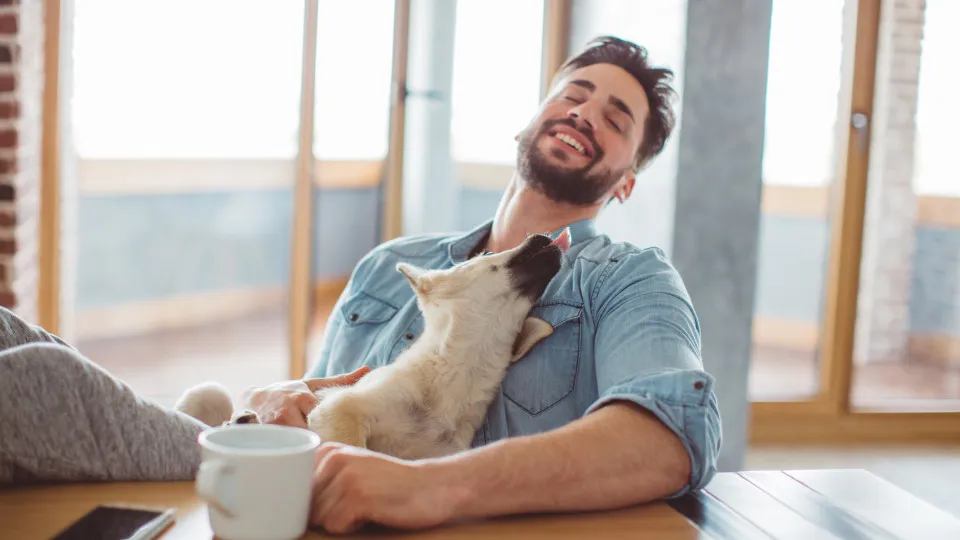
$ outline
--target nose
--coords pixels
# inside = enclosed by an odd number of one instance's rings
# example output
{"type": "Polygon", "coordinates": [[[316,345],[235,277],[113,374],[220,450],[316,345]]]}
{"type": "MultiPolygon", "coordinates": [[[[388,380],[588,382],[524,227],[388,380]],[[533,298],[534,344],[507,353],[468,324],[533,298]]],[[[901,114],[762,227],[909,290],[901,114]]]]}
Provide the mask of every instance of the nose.
{"type": "Polygon", "coordinates": [[[596,118],[597,112],[590,104],[590,99],[577,105],[569,110],[568,116],[578,124],[582,122],[588,126],[592,132],[598,124],[596,118]]]}

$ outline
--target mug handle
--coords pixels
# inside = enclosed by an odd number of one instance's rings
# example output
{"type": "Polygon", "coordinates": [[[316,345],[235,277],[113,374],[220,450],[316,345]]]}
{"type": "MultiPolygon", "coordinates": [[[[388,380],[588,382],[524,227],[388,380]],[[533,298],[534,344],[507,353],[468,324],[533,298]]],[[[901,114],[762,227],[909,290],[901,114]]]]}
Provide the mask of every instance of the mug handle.
{"type": "Polygon", "coordinates": [[[204,462],[200,465],[196,481],[196,487],[198,495],[206,502],[223,514],[229,517],[234,517],[234,513],[219,494],[223,485],[224,477],[232,473],[233,468],[221,461],[212,460],[204,462]]]}

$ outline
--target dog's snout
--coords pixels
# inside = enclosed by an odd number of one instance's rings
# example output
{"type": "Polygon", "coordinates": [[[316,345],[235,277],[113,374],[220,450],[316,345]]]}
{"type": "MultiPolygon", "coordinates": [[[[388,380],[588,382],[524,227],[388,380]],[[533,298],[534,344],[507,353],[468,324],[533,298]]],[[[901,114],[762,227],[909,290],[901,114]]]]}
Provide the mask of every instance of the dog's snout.
{"type": "Polygon", "coordinates": [[[538,234],[531,235],[529,242],[541,248],[547,245],[552,241],[550,237],[544,234],[538,234]]]}
{"type": "Polygon", "coordinates": [[[522,295],[534,299],[538,298],[552,279],[561,268],[563,254],[560,247],[552,246],[553,241],[549,236],[542,234],[535,234],[530,236],[516,255],[507,263],[515,289],[522,295]]]}

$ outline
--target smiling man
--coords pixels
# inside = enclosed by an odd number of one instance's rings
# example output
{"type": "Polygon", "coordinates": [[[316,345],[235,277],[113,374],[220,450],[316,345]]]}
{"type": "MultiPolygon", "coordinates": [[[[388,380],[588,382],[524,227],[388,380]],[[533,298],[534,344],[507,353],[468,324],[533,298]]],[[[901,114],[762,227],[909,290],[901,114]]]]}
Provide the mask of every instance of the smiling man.
{"type": "MultiPolygon", "coordinates": [[[[374,249],[358,263],[328,322],[323,348],[307,380],[281,382],[248,392],[241,406],[254,408],[265,422],[306,427],[305,416],[318,403],[314,391],[329,385],[352,384],[370,369],[391,363],[422,331],[423,321],[407,279],[396,268],[400,261],[426,268],[442,268],[520,245],[533,232],[557,233],[569,226],[572,238],[560,269],[534,307],[532,314],[551,323],[554,331],[511,366],[468,451],[442,458],[411,462],[328,442],[321,447],[316,468],[311,523],[333,532],[349,531],[369,521],[400,528],[424,528],[455,520],[531,512],[555,512],[606,509],[677,496],[704,486],[714,475],[721,441],[720,418],[711,376],[702,369],[699,323],[683,281],[661,250],[614,242],[596,230],[594,220],[606,203],[629,198],[639,170],[659,154],[674,126],[669,71],[650,66],[643,48],[615,38],[599,38],[564,65],[536,115],[518,137],[517,169],[492,220],[461,236],[436,235],[396,239],[374,249]]],[[[0,308],[0,461],[0,484],[74,480],[192,480],[201,461],[196,439],[205,424],[144,399],[60,339],[0,308]]]]}
{"type": "MultiPolygon", "coordinates": [[[[615,243],[595,229],[594,220],[606,203],[629,198],[639,170],[661,151],[674,126],[669,71],[649,66],[645,49],[611,36],[596,39],[562,67],[538,113],[518,136],[517,172],[506,189],[493,219],[462,236],[427,236],[402,238],[377,247],[358,264],[330,319],[322,351],[310,376],[330,377],[389,364],[420,333],[423,324],[413,294],[395,268],[399,261],[430,268],[447,268],[468,258],[510,249],[536,231],[555,234],[569,225],[573,238],[562,268],[532,311],[552,324],[555,332],[511,367],[470,451],[440,459],[406,462],[336,444],[324,444],[315,478],[313,524],[336,532],[349,531],[369,521],[402,528],[427,527],[454,520],[519,513],[606,509],[676,496],[701,487],[713,477],[721,439],[719,414],[711,376],[702,369],[699,322],[682,280],[660,249],[615,243]]],[[[264,413],[278,418],[284,390],[263,389],[251,397],[264,413]]]]}

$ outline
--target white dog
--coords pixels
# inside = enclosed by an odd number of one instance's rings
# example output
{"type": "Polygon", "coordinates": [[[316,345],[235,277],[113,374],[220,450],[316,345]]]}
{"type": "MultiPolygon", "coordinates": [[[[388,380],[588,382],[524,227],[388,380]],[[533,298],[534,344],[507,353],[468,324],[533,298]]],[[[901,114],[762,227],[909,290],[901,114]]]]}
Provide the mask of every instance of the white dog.
{"type": "MultiPolygon", "coordinates": [[[[425,325],[425,332],[391,364],[371,371],[352,386],[327,388],[317,392],[320,404],[308,414],[307,425],[323,439],[366,448],[407,460],[445,455],[468,449],[511,362],[523,357],[536,343],[553,332],[549,323],[527,315],[561,266],[563,256],[570,244],[568,228],[554,241],[543,235],[532,235],[518,247],[500,254],[479,256],[445,270],[424,270],[402,262],[397,265],[415,292],[425,325]]],[[[225,421],[232,415],[229,398],[218,385],[206,384],[188,390],[176,408],[213,426],[225,421]]],[[[258,423],[257,415],[245,410],[229,422],[258,423]]]]}

